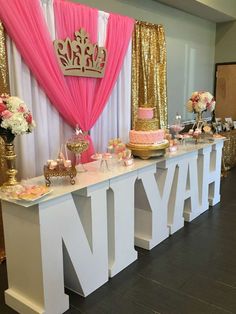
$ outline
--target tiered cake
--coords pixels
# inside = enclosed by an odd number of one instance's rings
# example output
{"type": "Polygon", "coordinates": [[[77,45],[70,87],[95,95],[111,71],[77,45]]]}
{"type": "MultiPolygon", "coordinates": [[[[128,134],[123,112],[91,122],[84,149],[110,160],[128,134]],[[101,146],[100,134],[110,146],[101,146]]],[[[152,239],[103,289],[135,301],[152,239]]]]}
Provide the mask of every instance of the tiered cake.
{"type": "Polygon", "coordinates": [[[154,116],[154,109],[152,108],[140,108],[142,107],[138,108],[138,118],[135,124],[135,130],[131,130],[129,135],[131,144],[142,144],[146,145],[155,144],[163,142],[164,138],[164,130],[160,129],[158,129],[158,121],[154,116]]]}
{"type": "Polygon", "coordinates": [[[164,138],[165,134],[164,130],[158,128],[158,119],[154,115],[154,108],[140,107],[138,110],[138,117],[135,123],[135,129],[130,131],[129,136],[130,142],[128,146],[132,151],[134,155],[138,156],[144,159],[146,159],[152,156],[156,156],[160,155],[164,153],[163,149],[167,147],[167,142],[164,138]]]}

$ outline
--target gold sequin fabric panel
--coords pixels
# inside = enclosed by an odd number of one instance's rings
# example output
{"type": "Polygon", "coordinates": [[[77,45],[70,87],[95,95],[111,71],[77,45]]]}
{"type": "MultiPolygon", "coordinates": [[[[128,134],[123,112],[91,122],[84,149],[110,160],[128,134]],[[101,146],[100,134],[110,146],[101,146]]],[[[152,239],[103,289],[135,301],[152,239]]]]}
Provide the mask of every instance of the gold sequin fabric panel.
{"type": "Polygon", "coordinates": [[[159,124],[159,123],[158,119],[154,119],[148,120],[137,119],[135,123],[135,130],[140,131],[145,131],[156,130],[158,128],[159,124]]]}
{"type": "MultiPolygon", "coordinates": [[[[0,94],[5,93],[9,93],[9,88],[8,71],[7,58],[6,47],[6,43],[5,32],[3,26],[3,25],[0,20],[0,94]]],[[[1,137],[0,138],[0,186],[5,180],[5,175],[4,177],[5,169],[5,165],[4,161],[2,157],[4,153],[4,143],[1,137]]],[[[5,249],[4,244],[3,229],[2,220],[1,203],[0,205],[0,262],[5,259],[5,249]]]]}
{"type": "Polygon", "coordinates": [[[232,130],[232,131],[220,133],[222,136],[226,137],[226,139],[224,143],[223,152],[223,159],[224,167],[226,167],[226,169],[229,169],[235,166],[236,166],[236,130],[232,130]]]}
{"type": "Polygon", "coordinates": [[[140,21],[136,21],[136,23],[133,34],[132,43],[132,128],[135,128],[135,122],[137,119],[137,111],[138,107],[151,107],[156,108],[154,113],[156,118],[159,120],[159,127],[164,128],[167,126],[167,103],[166,80],[166,49],[165,36],[163,26],[140,21]]]}
{"type": "MultiPolygon", "coordinates": [[[[3,93],[9,93],[9,89],[8,70],[7,58],[6,45],[6,38],[4,29],[3,25],[0,20],[0,95],[3,93]]],[[[4,143],[1,137],[0,138],[0,185],[4,182],[4,178],[5,179],[3,174],[5,173],[5,164],[3,159],[2,156],[4,152],[4,143]]]]}
{"type": "Polygon", "coordinates": [[[4,30],[3,25],[0,20],[0,94],[5,93],[9,93],[9,89],[8,72],[7,58],[6,47],[6,41],[5,34],[4,30]]]}
{"type": "MultiPolygon", "coordinates": [[[[4,29],[3,25],[0,20],[0,95],[3,93],[9,93],[9,89],[8,70],[7,58],[6,47],[6,38],[4,29]]],[[[0,185],[4,182],[5,164],[3,159],[2,156],[4,152],[4,143],[1,137],[0,138],[0,185]]]]}

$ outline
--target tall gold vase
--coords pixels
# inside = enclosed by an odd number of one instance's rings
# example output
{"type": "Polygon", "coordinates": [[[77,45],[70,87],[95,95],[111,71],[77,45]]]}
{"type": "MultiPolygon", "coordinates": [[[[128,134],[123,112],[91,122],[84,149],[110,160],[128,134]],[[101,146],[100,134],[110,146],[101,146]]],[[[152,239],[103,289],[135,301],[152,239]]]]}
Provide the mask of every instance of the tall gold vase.
{"type": "Polygon", "coordinates": [[[6,173],[7,178],[5,183],[3,185],[4,187],[17,185],[19,182],[17,181],[16,176],[18,172],[15,167],[16,156],[14,147],[14,143],[12,141],[11,143],[5,142],[5,151],[3,157],[4,158],[5,158],[7,168],[6,173]]]}

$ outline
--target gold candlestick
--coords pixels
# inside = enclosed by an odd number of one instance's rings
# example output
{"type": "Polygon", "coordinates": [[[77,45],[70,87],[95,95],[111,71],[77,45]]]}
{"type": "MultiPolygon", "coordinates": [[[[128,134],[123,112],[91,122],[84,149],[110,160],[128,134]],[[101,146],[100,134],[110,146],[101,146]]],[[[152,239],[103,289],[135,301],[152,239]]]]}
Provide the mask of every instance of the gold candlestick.
{"type": "Polygon", "coordinates": [[[6,187],[9,186],[13,186],[19,184],[19,183],[16,178],[16,176],[18,172],[15,168],[15,164],[16,156],[13,142],[9,143],[6,143],[5,141],[5,151],[3,157],[6,161],[7,169],[6,173],[7,177],[7,181],[2,185],[6,187]]]}

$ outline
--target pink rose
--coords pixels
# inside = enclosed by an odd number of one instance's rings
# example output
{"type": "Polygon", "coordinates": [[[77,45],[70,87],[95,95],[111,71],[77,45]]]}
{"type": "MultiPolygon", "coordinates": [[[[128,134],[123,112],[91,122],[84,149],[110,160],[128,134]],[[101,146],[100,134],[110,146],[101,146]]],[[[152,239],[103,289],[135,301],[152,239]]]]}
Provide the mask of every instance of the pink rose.
{"type": "Polygon", "coordinates": [[[25,109],[24,104],[20,104],[22,105],[19,105],[19,107],[17,111],[23,113],[25,112],[25,109]]]}
{"type": "Polygon", "coordinates": [[[25,118],[28,124],[31,124],[32,122],[32,116],[29,112],[29,114],[27,114],[25,118]]]}
{"type": "Polygon", "coordinates": [[[0,104],[0,114],[1,116],[2,112],[6,110],[7,108],[5,104],[1,103],[0,104]]]}
{"type": "Polygon", "coordinates": [[[8,110],[4,110],[2,113],[2,117],[5,119],[8,119],[14,114],[8,110]]]}

